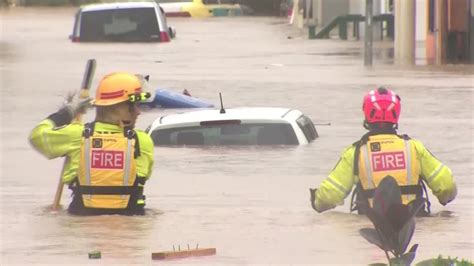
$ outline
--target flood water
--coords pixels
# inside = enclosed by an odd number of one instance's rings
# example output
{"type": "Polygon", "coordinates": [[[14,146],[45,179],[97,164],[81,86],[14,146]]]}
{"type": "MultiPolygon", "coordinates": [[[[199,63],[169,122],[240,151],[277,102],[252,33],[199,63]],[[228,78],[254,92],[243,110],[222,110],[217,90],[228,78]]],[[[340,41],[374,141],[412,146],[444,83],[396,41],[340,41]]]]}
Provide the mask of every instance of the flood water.
{"type": "MultiPolygon", "coordinates": [[[[162,264],[151,260],[151,252],[200,247],[215,247],[218,253],[214,256],[168,261],[165,265],[267,265],[271,264],[294,265],[350,264],[359,265],[386,261],[384,253],[361,237],[357,231],[362,227],[373,227],[366,217],[348,213],[349,197],[344,205],[323,214],[315,213],[310,206],[308,188],[318,186],[336,163],[342,150],[363,135],[361,104],[365,91],[383,85],[392,88],[402,96],[400,131],[420,140],[441,160],[453,170],[458,186],[458,196],[449,206],[441,206],[430,193],[434,217],[418,219],[412,243],[420,244],[415,262],[443,255],[474,260],[474,163],[474,112],[474,67],[464,65],[395,67],[392,63],[390,43],[376,43],[374,68],[363,67],[363,42],[331,40],[308,40],[306,33],[294,29],[281,18],[251,18],[169,19],[168,23],[177,29],[177,38],[168,44],[101,44],[71,43],[68,39],[72,27],[75,8],[16,8],[0,11],[1,151],[0,264],[137,264],[141,265],[162,264]],[[150,74],[153,86],[181,91],[187,88],[192,95],[217,103],[222,91],[225,107],[252,106],[290,107],[301,110],[316,123],[331,123],[331,126],[316,126],[321,137],[310,145],[293,147],[250,147],[156,148],[154,172],[146,187],[148,215],[141,217],[106,216],[94,217],[69,216],[66,211],[50,212],[63,159],[47,160],[30,147],[27,138],[33,126],[59,108],[67,92],[79,89],[85,64],[90,57],[98,62],[93,89],[104,74],[119,70],[150,74]],[[89,260],[87,254],[95,249],[102,252],[102,260],[89,260]]],[[[143,110],[137,127],[144,129],[158,116],[183,110],[143,110]]],[[[62,199],[63,207],[70,202],[70,192],[65,188],[62,199]]],[[[92,110],[83,120],[94,119],[92,110]]]]}

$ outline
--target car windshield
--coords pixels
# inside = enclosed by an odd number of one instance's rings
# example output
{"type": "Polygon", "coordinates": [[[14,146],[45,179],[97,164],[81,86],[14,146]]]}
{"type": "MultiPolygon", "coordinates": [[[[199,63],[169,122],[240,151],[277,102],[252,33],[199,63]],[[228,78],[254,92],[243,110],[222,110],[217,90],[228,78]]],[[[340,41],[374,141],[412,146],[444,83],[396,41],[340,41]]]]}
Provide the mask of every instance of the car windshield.
{"type": "Polygon", "coordinates": [[[142,41],[159,41],[159,29],[155,9],[153,8],[129,8],[125,9],[103,10],[96,11],[84,12],[81,17],[80,40],[85,41],[97,42],[104,41],[121,41],[125,42],[142,41]]]}
{"type": "Polygon", "coordinates": [[[152,132],[151,136],[154,142],[155,146],[164,145],[299,145],[298,140],[290,124],[274,123],[232,124],[214,124],[202,126],[185,127],[162,129],[157,129],[152,132]]]}
{"type": "Polygon", "coordinates": [[[155,0],[156,2],[161,3],[172,3],[187,2],[193,2],[193,0],[155,0]]]}

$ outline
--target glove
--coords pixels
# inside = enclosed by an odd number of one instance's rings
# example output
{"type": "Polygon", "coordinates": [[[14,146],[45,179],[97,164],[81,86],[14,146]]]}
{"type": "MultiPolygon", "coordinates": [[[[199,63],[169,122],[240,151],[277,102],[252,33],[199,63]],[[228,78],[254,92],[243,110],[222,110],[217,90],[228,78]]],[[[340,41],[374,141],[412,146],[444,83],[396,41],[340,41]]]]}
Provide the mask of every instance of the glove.
{"type": "Polygon", "coordinates": [[[313,189],[311,188],[309,189],[310,193],[310,199],[312,208],[316,211],[319,212],[316,208],[315,205],[315,198],[317,190],[317,188],[313,189]]]}
{"type": "Polygon", "coordinates": [[[48,119],[52,120],[56,127],[61,127],[71,123],[72,120],[79,114],[85,113],[87,108],[91,107],[91,103],[92,99],[88,97],[84,98],[75,97],[75,93],[69,93],[66,98],[60,110],[52,114],[47,117],[48,119]]]}
{"type": "Polygon", "coordinates": [[[84,114],[88,108],[89,108],[93,105],[91,104],[92,100],[93,99],[89,97],[85,98],[80,98],[76,96],[76,93],[69,93],[66,98],[63,107],[60,109],[64,109],[67,110],[71,117],[72,118],[73,118],[80,114],[84,114]]]}

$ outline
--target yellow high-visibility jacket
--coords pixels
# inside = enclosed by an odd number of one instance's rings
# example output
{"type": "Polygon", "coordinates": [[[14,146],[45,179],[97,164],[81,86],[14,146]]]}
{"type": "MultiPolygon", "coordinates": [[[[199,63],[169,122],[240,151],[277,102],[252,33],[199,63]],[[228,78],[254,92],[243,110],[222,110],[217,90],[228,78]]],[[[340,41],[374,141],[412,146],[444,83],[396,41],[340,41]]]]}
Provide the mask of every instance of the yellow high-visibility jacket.
{"type": "MultiPolygon", "coordinates": [[[[66,156],[68,160],[62,177],[62,181],[67,184],[71,183],[77,176],[78,169],[79,165],[82,135],[84,128],[84,124],[80,122],[75,121],[70,124],[60,127],[56,127],[55,123],[50,119],[45,119],[38,124],[32,131],[29,137],[30,142],[35,149],[49,159],[66,156]]],[[[149,179],[152,173],[154,154],[153,156],[154,148],[153,142],[150,136],[141,130],[135,130],[138,138],[140,149],[140,155],[136,159],[136,164],[137,176],[145,178],[145,180],[149,179]]],[[[95,130],[99,131],[123,133],[123,128],[118,126],[99,122],[95,122],[95,130]]]]}
{"type": "MultiPolygon", "coordinates": [[[[351,145],[344,150],[339,161],[329,175],[315,192],[313,206],[317,212],[321,212],[344,204],[344,200],[350,193],[355,185],[360,182],[359,177],[354,175],[354,158],[356,149],[355,145],[351,145]]],[[[454,199],[457,194],[457,190],[453,175],[450,169],[431,154],[429,150],[419,141],[415,139],[407,139],[407,146],[411,149],[413,158],[419,163],[411,164],[411,167],[420,167],[412,172],[420,172],[420,177],[425,182],[442,205],[445,205],[454,199]]],[[[369,136],[369,142],[374,140],[392,138],[398,136],[393,134],[382,134],[369,136]]],[[[366,144],[361,147],[361,152],[365,148],[366,144]]]]}

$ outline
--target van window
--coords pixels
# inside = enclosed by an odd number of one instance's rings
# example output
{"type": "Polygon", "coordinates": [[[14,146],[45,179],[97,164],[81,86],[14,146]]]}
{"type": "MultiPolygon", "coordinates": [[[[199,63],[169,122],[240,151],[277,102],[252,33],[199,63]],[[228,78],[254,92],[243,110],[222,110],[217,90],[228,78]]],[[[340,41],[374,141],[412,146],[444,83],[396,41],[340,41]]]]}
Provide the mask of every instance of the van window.
{"type": "Polygon", "coordinates": [[[151,135],[154,142],[155,146],[166,145],[299,145],[298,140],[290,124],[274,123],[276,124],[264,123],[256,123],[254,124],[226,124],[206,126],[183,127],[179,128],[161,129],[154,130],[151,135]]]}
{"type": "Polygon", "coordinates": [[[103,10],[96,11],[83,12],[81,17],[80,38],[81,41],[99,42],[102,41],[121,41],[125,42],[142,41],[159,41],[159,28],[155,10],[154,8],[129,8],[125,9],[103,10]]]}

